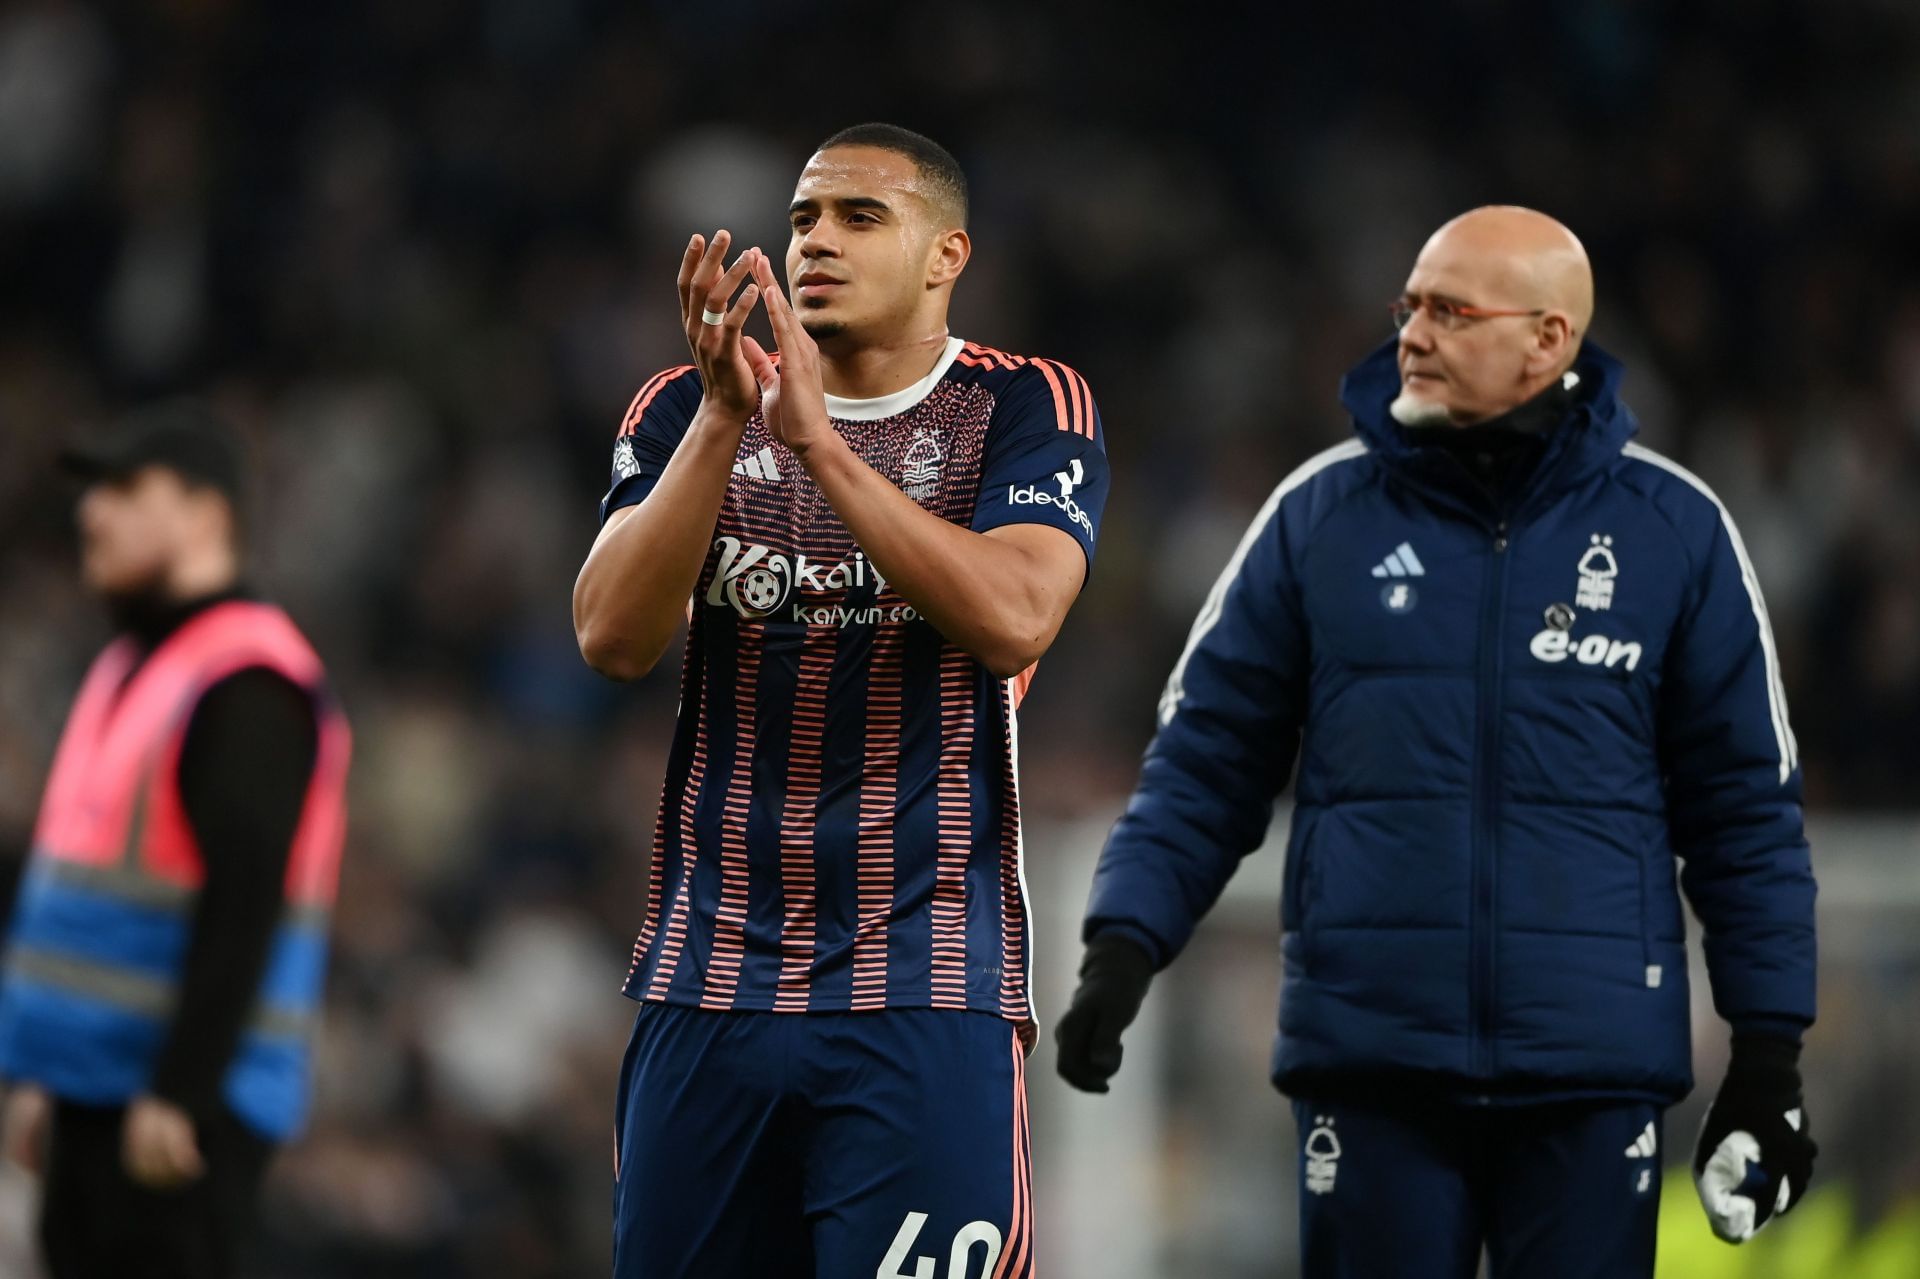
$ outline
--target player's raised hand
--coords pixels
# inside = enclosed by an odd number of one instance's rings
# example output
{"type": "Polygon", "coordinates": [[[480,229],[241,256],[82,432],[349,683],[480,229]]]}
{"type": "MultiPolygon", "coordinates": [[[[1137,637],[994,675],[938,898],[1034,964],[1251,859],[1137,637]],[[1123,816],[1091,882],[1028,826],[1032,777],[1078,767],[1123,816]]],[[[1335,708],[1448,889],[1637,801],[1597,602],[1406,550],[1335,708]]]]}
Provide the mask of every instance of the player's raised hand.
{"type": "Polygon", "coordinates": [[[696,233],[690,240],[677,276],[684,327],[703,385],[704,399],[743,425],[758,406],[759,392],[753,370],[741,347],[741,330],[760,290],[756,283],[745,282],[763,256],[757,248],[746,249],[724,273],[721,268],[732,237],[725,229],[717,231],[710,242],[696,233]]]}
{"type": "Polygon", "coordinates": [[[774,276],[771,261],[761,254],[753,270],[766,306],[780,360],[777,366],[752,337],[745,337],[742,343],[760,387],[763,415],[771,432],[802,459],[815,442],[833,433],[826,407],[818,348],[813,338],[805,331],[774,276]]]}

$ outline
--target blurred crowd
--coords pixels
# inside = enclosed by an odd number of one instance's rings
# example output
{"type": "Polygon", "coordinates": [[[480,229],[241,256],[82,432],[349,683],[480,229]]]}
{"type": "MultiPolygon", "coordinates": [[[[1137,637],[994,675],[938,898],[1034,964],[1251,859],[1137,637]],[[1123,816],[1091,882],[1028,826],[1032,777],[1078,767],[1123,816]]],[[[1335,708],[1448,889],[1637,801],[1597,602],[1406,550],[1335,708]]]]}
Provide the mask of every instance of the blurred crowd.
{"type": "Polygon", "coordinates": [[[957,294],[956,333],[1079,367],[1099,399],[1116,481],[1095,573],[1022,715],[1029,811],[1058,820],[1117,812],[1152,724],[1152,704],[1201,598],[1267,490],[1300,460],[1343,437],[1339,376],[1390,332],[1384,309],[1433,226],[1487,201],[1540,206],[1582,235],[1600,274],[1594,339],[1624,361],[1643,440],[1703,474],[1738,518],[1768,595],[1814,808],[1913,809],[1920,715],[1920,9],[1906,0],[1303,6],[1296,17],[1131,20],[1109,6],[524,0],[252,5],[233,0],[20,0],[0,11],[0,886],[19,866],[59,721],[104,623],[74,586],[70,502],[50,463],[58,441],[152,395],[201,391],[246,432],[259,467],[253,582],[289,607],[330,661],[359,737],[358,773],[314,1132],[277,1171],[266,1240],[275,1275],[550,1276],[605,1273],[613,1084],[628,1019],[616,991],[634,928],[676,687],[600,683],[574,651],[568,594],[594,530],[615,428],[636,386],[684,354],[671,278],[688,234],[722,226],[779,254],[790,185],[816,140],[846,123],[884,117],[944,140],[972,177],[976,255],[957,294]]]}

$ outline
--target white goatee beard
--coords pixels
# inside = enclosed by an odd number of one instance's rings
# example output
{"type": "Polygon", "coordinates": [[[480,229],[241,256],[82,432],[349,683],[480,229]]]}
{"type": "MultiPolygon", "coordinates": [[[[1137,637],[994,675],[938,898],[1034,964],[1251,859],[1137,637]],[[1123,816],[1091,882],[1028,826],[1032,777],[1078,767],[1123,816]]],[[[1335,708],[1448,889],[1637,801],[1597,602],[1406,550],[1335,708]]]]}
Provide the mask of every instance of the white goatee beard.
{"type": "Polygon", "coordinates": [[[1397,423],[1409,427],[1427,427],[1448,425],[1451,421],[1450,411],[1442,404],[1417,397],[1404,390],[1391,402],[1389,413],[1397,423]]]}

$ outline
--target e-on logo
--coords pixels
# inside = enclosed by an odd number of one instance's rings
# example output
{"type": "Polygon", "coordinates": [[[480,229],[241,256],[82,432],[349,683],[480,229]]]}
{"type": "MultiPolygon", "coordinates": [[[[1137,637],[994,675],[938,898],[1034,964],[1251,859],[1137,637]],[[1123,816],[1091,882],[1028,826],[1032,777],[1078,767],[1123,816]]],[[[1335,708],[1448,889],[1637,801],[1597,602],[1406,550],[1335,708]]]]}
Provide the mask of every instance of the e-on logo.
{"type": "Polygon", "coordinates": [[[1610,669],[1623,664],[1628,671],[1635,670],[1642,656],[1642,646],[1639,642],[1616,640],[1594,633],[1576,641],[1567,630],[1550,626],[1533,635],[1529,648],[1532,655],[1543,662],[1559,663],[1571,656],[1580,664],[1588,666],[1603,665],[1610,669]]]}

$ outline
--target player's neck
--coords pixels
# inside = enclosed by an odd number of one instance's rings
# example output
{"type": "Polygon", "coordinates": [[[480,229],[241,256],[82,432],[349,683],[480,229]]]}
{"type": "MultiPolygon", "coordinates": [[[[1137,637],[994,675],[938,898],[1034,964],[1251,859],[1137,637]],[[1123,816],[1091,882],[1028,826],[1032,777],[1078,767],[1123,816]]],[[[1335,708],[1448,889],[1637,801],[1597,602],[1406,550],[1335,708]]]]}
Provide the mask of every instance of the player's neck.
{"type": "Polygon", "coordinates": [[[943,324],[929,334],[886,344],[856,343],[844,338],[820,342],[823,389],[830,395],[850,399],[870,399],[890,395],[914,385],[931,373],[946,351],[948,335],[943,324]]]}

